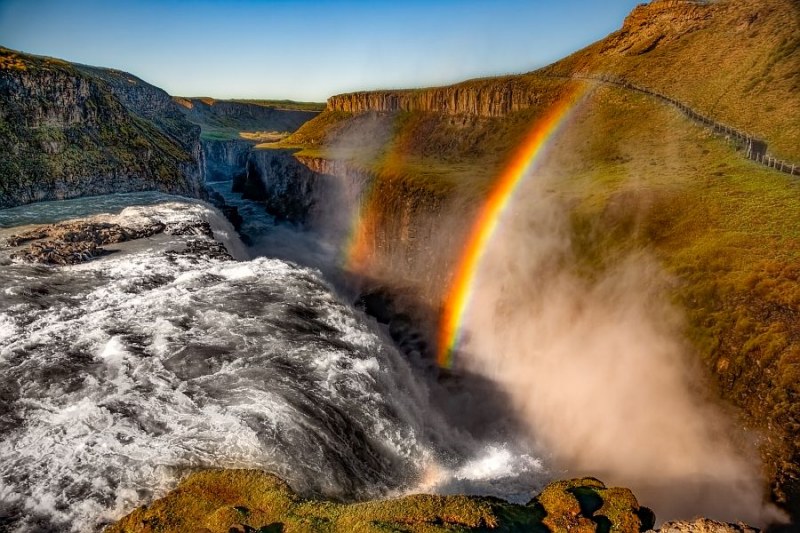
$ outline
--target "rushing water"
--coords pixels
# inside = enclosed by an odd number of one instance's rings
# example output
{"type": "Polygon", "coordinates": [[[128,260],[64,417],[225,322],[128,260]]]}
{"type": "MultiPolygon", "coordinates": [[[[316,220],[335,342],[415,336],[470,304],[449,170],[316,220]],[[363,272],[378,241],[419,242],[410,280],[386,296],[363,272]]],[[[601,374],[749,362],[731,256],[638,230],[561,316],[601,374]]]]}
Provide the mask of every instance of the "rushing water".
{"type": "Polygon", "coordinates": [[[173,202],[186,203],[191,201],[182,197],[151,191],[144,192],[122,193],[55,201],[39,202],[6,209],[0,209],[0,228],[16,227],[31,224],[44,224],[104,213],[119,213],[128,206],[149,206],[166,202],[173,202]]]}
{"type": "MultiPolygon", "coordinates": [[[[117,195],[28,206],[0,212],[0,224],[9,227],[74,218],[102,212],[118,214],[103,219],[125,224],[203,220],[210,222],[216,236],[239,261],[171,253],[185,245],[187,237],[162,235],[109,247],[113,254],[73,267],[44,267],[13,262],[0,250],[0,531],[94,531],[174,486],[183,473],[201,467],[259,468],[281,475],[299,492],[343,498],[367,498],[421,487],[445,492],[459,489],[527,497],[542,477],[539,461],[492,442],[476,442],[448,426],[429,404],[427,388],[374,324],[341,299],[317,270],[269,257],[251,258],[220,213],[203,204],[149,192],[144,195],[117,195]]],[[[255,233],[271,231],[268,219],[256,220],[255,212],[244,229],[255,233]]]]}

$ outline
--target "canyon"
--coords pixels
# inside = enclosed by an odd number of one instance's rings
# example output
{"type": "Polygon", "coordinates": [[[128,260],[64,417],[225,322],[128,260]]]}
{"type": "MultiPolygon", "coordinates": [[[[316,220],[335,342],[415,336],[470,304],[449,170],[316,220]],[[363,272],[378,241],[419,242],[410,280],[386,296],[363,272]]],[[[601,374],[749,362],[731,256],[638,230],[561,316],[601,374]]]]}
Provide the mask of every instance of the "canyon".
{"type": "Polygon", "coordinates": [[[315,183],[330,182],[331,175],[360,190],[353,215],[359,217],[346,265],[367,295],[382,295],[374,313],[412,318],[424,335],[422,357],[433,357],[437,326],[450,277],[481,198],[523,137],[527,126],[577,84],[594,85],[589,109],[581,112],[546,165],[552,188],[569,208],[569,241],[579,271],[591,279],[615,267],[630,251],[648,250],[676,280],[668,295],[685,311],[684,333],[695,361],[703,362],[702,374],[721,398],[740,409],[742,423],[754,434],[766,464],[773,497],[797,515],[797,441],[796,334],[791,317],[798,303],[792,285],[796,248],[789,218],[797,189],[796,181],[746,161],[733,139],[713,136],[664,103],[592,80],[606,78],[649,89],[690,106],[697,113],[766,139],[771,155],[798,160],[797,143],[800,114],[796,100],[799,32],[796,3],[780,0],[759,4],[734,0],[716,3],[657,1],[636,8],[618,32],[542,70],[524,75],[474,80],[440,88],[361,92],[330,97],[327,109],[280,144],[297,151],[294,157],[319,175],[315,183]],[[704,72],[709,64],[720,65],[711,80],[704,72]],[[776,257],[767,242],[780,242],[781,254],[776,257]],[[728,42],[739,43],[731,53],[728,42]]]}
{"type": "MultiPolygon", "coordinates": [[[[563,132],[546,148],[535,183],[519,195],[512,220],[526,230],[499,238],[497,254],[513,266],[538,248],[531,228],[557,229],[547,252],[557,268],[541,257],[541,279],[585,288],[571,318],[590,308],[594,297],[630,265],[648,264],[650,279],[622,286],[670,309],[663,317],[687,361],[677,364],[687,381],[729,426],[742,450],[757,448],[767,482],[760,488],[796,521],[800,519],[800,413],[796,314],[800,307],[796,196],[800,189],[795,178],[747,160],[735,140],[705,129],[667,103],[624,87],[641,86],[682,103],[699,114],[766,140],[770,156],[799,162],[800,7],[790,0],[697,2],[658,0],[636,7],[617,32],[556,63],[529,74],[472,80],[445,87],[360,92],[331,96],[323,111],[202,98],[173,97],[129,74],[0,49],[0,151],[11,156],[0,162],[0,207],[111,192],[153,190],[208,199],[205,182],[229,182],[232,191],[260,204],[275,223],[314,237],[338,251],[337,288],[381,324],[407,360],[427,371],[446,391],[476,367],[437,368],[438,335],[453,276],[484,200],[536,121],[580,86],[587,95],[563,132]],[[260,144],[237,135],[241,131],[282,133],[279,140],[260,144]],[[536,210],[552,219],[523,218],[536,210]]],[[[114,525],[119,531],[148,531],[154,521],[176,518],[187,529],[202,521],[212,532],[231,528],[310,527],[305,520],[346,529],[357,506],[376,520],[421,531],[442,527],[481,528],[539,508],[534,500],[523,509],[480,500],[398,500],[387,508],[306,501],[272,477],[250,472],[227,471],[188,478],[185,486],[206,498],[209,486],[232,488],[237,497],[210,499],[199,512],[181,499],[180,489],[114,525]],[[453,504],[475,521],[447,511],[453,504]],[[276,496],[282,513],[270,513],[276,496]],[[256,497],[246,486],[263,488],[256,497]],[[419,520],[406,517],[421,508],[419,520]]],[[[625,508],[612,518],[602,500],[589,512],[583,498],[608,489],[584,478],[571,493],[569,522],[547,527],[600,529],[603,516],[626,532],[653,528],[631,495],[616,493],[625,508]]],[[[598,475],[614,484],[630,484],[641,501],[686,492],[686,499],[715,492],[692,487],[680,476],[618,476],[621,467],[598,475]]],[[[507,280],[532,307],[544,290],[524,274],[507,280]]],[[[620,408],[633,412],[638,393],[657,389],[649,374],[620,408]]],[[[459,428],[472,436],[494,426],[477,415],[459,428]]],[[[638,416],[614,428],[635,442],[638,416]]],[[[565,455],[564,471],[595,475],[565,455]]],[[[442,400],[445,415],[455,419],[462,408],[442,400]]],[[[595,427],[586,440],[599,443],[607,434],[595,427]]],[[[712,525],[718,531],[746,531],[745,526],[712,525]]],[[[515,407],[534,418],[541,414],[521,402],[515,407]]],[[[497,342],[498,357],[517,348],[497,342]]],[[[677,431],[681,421],[664,420],[662,427],[677,431]]],[[[585,398],[577,385],[563,396],[585,398]]],[[[589,403],[604,406],[605,391],[589,403]]],[[[543,521],[537,511],[522,522],[543,521]]],[[[521,335],[519,344],[541,342],[521,335]]],[[[684,523],[673,531],[693,531],[684,523]]]]}

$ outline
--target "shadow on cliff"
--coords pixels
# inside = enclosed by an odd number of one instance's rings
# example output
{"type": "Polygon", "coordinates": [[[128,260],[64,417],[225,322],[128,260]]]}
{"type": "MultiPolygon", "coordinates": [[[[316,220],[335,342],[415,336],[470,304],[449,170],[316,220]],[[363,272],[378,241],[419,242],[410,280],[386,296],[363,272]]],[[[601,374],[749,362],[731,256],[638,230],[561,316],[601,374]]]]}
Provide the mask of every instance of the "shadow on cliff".
{"type": "Polygon", "coordinates": [[[353,296],[354,305],[379,323],[391,339],[395,347],[404,354],[415,375],[428,386],[432,407],[443,416],[448,426],[468,435],[479,443],[519,442],[533,442],[533,437],[523,419],[513,411],[511,398],[499,385],[486,377],[463,369],[453,370],[439,368],[436,361],[436,343],[435,339],[439,310],[433,309],[412,288],[387,287],[385,283],[362,276],[350,274],[342,278],[346,292],[353,296]]]}

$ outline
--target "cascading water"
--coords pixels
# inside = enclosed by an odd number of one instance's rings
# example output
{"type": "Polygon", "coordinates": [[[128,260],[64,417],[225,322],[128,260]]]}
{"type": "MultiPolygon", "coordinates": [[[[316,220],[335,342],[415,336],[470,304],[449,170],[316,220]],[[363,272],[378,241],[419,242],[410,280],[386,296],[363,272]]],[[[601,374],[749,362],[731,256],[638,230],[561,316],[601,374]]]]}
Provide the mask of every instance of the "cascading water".
{"type": "MultiPolygon", "coordinates": [[[[366,498],[420,488],[443,492],[462,490],[527,498],[543,481],[540,461],[492,442],[479,442],[449,427],[429,404],[427,389],[372,321],[340,300],[318,271],[266,256],[244,261],[247,251],[218,212],[207,205],[152,193],[145,195],[116,195],[0,211],[3,226],[62,220],[104,212],[118,213],[92,219],[127,225],[206,221],[236,260],[181,252],[189,241],[210,237],[161,234],[108,247],[110,254],[83,264],[63,267],[37,266],[10,260],[4,251],[0,261],[0,529],[11,531],[92,531],[172,488],[182,474],[196,468],[230,467],[259,468],[278,474],[300,492],[342,498],[366,498]]],[[[20,230],[0,230],[0,239],[20,230]]]]}

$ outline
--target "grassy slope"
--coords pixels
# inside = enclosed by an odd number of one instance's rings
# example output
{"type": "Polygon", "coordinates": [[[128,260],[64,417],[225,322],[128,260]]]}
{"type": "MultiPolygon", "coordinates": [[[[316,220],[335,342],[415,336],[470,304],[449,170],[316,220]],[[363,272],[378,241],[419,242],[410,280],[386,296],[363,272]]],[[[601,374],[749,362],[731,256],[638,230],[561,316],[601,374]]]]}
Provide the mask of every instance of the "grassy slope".
{"type": "Polygon", "coordinates": [[[742,408],[752,426],[765,430],[765,450],[784,485],[797,473],[800,427],[800,334],[796,319],[800,306],[800,208],[800,183],[794,178],[761,167],[739,157],[725,141],[711,136],[666,106],[615,89],[604,89],[597,95],[604,105],[593,107],[570,133],[570,154],[562,154],[563,192],[576,200],[573,216],[573,237],[577,257],[589,275],[610,265],[625,252],[638,247],[653,250],[678,281],[673,297],[687,311],[687,334],[720,386],[723,397],[742,408]],[[621,124],[620,116],[641,118],[629,124],[621,124]],[[594,131],[593,140],[585,141],[582,132],[594,131]]]}
{"type": "MultiPolygon", "coordinates": [[[[750,426],[764,430],[764,449],[780,498],[789,498],[800,511],[800,488],[797,481],[800,454],[800,302],[800,184],[792,178],[744,160],[727,144],[665,105],[642,95],[607,86],[597,90],[587,112],[571,128],[553,157],[561,159],[561,192],[573,199],[573,237],[577,260],[588,276],[612,263],[624,252],[639,247],[653,250],[678,280],[673,297],[687,311],[687,335],[718,384],[722,397],[741,408],[750,426]]],[[[700,29],[667,39],[646,54],[625,57],[614,47],[649,40],[619,33],[547,69],[545,73],[612,71],[686,100],[719,119],[768,138],[772,151],[800,161],[800,105],[796,48],[787,46],[798,36],[797,5],[781,0],[768,0],[762,4],[745,1],[720,2],[713,17],[700,29]],[[710,77],[707,65],[721,66],[710,77]]],[[[541,111],[540,107],[496,119],[444,116],[433,113],[407,113],[353,116],[342,112],[325,112],[286,141],[305,147],[304,155],[350,159],[354,165],[371,170],[380,178],[399,176],[437,191],[480,197],[526,129],[541,111]],[[387,139],[353,143],[359,148],[348,151],[336,147],[369,119],[383,122],[390,133],[387,139]]],[[[535,84],[536,73],[523,76],[535,84]]],[[[549,86],[556,95],[559,85],[549,86]]]]}
{"type": "Polygon", "coordinates": [[[688,103],[703,113],[768,140],[772,154],[800,163],[800,18],[800,5],[794,0],[723,0],[698,9],[699,20],[689,22],[667,14],[652,22],[630,17],[623,29],[545,69],[549,73],[612,74],[658,90],[688,103]]]}

